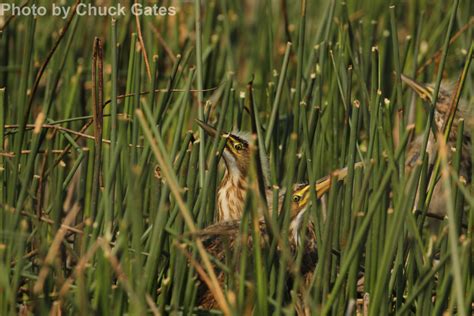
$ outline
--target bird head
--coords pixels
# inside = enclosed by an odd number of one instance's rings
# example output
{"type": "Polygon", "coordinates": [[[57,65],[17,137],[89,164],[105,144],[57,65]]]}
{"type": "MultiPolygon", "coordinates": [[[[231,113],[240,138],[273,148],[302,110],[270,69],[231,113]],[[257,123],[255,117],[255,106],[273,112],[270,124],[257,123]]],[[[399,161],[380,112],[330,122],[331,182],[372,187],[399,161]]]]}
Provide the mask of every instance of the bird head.
{"type": "MultiPolygon", "coordinates": [[[[308,205],[310,201],[310,190],[311,186],[307,182],[302,184],[294,184],[291,199],[291,221],[295,220],[298,216],[302,216],[308,205]]],[[[331,177],[327,176],[317,181],[315,186],[316,194],[317,199],[321,198],[329,189],[331,185],[331,177]]],[[[345,174],[341,176],[345,178],[345,174]]]]}
{"type": "MultiPolygon", "coordinates": [[[[299,231],[303,221],[303,217],[307,208],[309,204],[310,200],[311,185],[307,183],[302,184],[294,184],[291,198],[290,219],[290,232],[294,241],[298,244],[299,240],[299,231]]],[[[327,176],[317,181],[315,186],[316,194],[317,199],[321,198],[329,189],[331,186],[331,177],[327,176]]],[[[342,180],[347,173],[347,169],[342,169],[334,174],[333,175],[342,180]],[[340,174],[336,173],[340,172],[340,174]]]]}
{"type": "Polygon", "coordinates": [[[431,86],[427,85],[424,85],[402,74],[401,78],[404,83],[410,88],[423,100],[427,102],[432,102],[432,99],[434,90],[431,86]]]}
{"type": "MultiPolygon", "coordinates": [[[[436,104],[435,109],[435,120],[438,130],[440,130],[444,124],[449,114],[451,99],[451,95],[452,87],[449,87],[449,84],[443,83],[440,87],[436,104]]],[[[402,75],[401,77],[402,81],[418,95],[422,100],[431,104],[433,103],[434,88],[432,84],[422,84],[406,76],[402,75]]]]}
{"type": "Polygon", "coordinates": [[[219,135],[217,130],[212,126],[200,120],[195,120],[198,124],[206,133],[212,137],[217,137],[219,136],[228,138],[223,153],[223,157],[229,173],[232,174],[238,174],[241,176],[246,176],[250,163],[251,151],[248,136],[241,133],[229,133],[223,132],[219,135]]]}

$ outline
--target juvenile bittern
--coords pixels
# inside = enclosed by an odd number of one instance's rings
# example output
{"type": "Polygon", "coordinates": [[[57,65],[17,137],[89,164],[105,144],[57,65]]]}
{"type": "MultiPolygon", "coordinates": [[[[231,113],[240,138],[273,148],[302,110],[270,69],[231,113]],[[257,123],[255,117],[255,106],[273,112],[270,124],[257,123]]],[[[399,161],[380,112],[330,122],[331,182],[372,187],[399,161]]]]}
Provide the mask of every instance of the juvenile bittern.
{"type": "MultiPolygon", "coordinates": [[[[311,226],[301,227],[303,222],[304,214],[308,207],[310,200],[310,193],[311,185],[306,184],[295,184],[292,189],[291,202],[289,210],[290,221],[289,226],[287,231],[288,235],[280,236],[280,238],[289,240],[290,249],[294,253],[301,239],[302,234],[306,233],[307,240],[305,244],[303,260],[300,267],[300,273],[305,276],[312,272],[315,266],[317,257],[314,230],[311,226]]],[[[207,251],[218,260],[223,262],[226,254],[242,247],[252,248],[254,244],[250,233],[244,241],[240,233],[241,225],[241,220],[235,219],[216,223],[207,227],[194,235],[202,239],[207,251]],[[246,241],[246,245],[241,243],[246,241]]],[[[318,199],[326,193],[329,189],[333,178],[340,180],[344,179],[347,174],[347,168],[333,172],[332,177],[325,177],[317,181],[316,186],[316,194],[318,199]]],[[[208,309],[217,307],[217,304],[211,292],[203,285],[198,294],[198,302],[201,307],[208,309]]],[[[264,219],[260,218],[258,222],[258,227],[260,234],[261,247],[266,247],[269,245],[270,235],[267,229],[267,225],[264,219]]],[[[281,213],[285,194],[283,189],[279,196],[279,203],[278,212],[281,213]]],[[[222,285],[224,276],[221,271],[218,275],[222,285]]]]}
{"type": "MultiPolygon", "coordinates": [[[[434,122],[438,131],[442,131],[445,126],[448,119],[452,101],[453,89],[448,87],[446,84],[441,84],[438,96],[434,111],[434,122]]],[[[465,128],[462,137],[461,160],[459,174],[468,182],[470,182],[471,176],[471,141],[470,128],[465,128]]],[[[458,126],[460,119],[469,119],[472,115],[472,111],[468,108],[466,103],[460,102],[454,115],[454,119],[447,140],[448,149],[455,148],[457,136],[458,126]]],[[[446,216],[446,201],[443,192],[443,187],[439,182],[435,187],[434,192],[429,207],[429,212],[434,215],[441,216],[446,216]]],[[[402,75],[402,79],[410,88],[414,90],[421,99],[431,104],[433,101],[434,86],[429,84],[421,84],[412,79],[402,75]]],[[[417,136],[409,145],[406,164],[408,170],[412,169],[419,157],[423,141],[423,136],[417,136]]],[[[427,152],[432,159],[437,149],[435,137],[430,135],[428,141],[427,148],[427,152]]],[[[466,120],[467,123],[471,123],[470,120],[466,120]]]]}
{"type": "Polygon", "coordinates": [[[219,222],[231,220],[239,220],[242,216],[248,185],[247,178],[249,167],[251,160],[251,150],[248,136],[242,133],[223,133],[220,136],[215,128],[201,121],[197,120],[198,125],[205,130],[211,137],[224,136],[228,138],[222,154],[226,167],[224,176],[219,186],[217,194],[217,210],[216,221],[219,222]]]}

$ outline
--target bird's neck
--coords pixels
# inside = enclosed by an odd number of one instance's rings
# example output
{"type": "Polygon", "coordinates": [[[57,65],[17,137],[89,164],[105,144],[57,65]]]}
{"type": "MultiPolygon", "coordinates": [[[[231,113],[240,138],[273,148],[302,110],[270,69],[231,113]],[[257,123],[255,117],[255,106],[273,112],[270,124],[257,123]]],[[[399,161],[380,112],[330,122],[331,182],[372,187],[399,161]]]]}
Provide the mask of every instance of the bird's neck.
{"type": "Polygon", "coordinates": [[[291,220],[289,229],[290,237],[290,242],[296,244],[297,246],[300,242],[300,237],[301,231],[300,233],[301,227],[303,222],[304,214],[306,211],[306,207],[302,210],[291,220]]]}
{"type": "Polygon", "coordinates": [[[247,177],[242,172],[227,168],[223,179],[221,182],[217,195],[218,212],[217,217],[218,222],[230,220],[238,220],[242,218],[245,201],[247,188],[247,177]]]}

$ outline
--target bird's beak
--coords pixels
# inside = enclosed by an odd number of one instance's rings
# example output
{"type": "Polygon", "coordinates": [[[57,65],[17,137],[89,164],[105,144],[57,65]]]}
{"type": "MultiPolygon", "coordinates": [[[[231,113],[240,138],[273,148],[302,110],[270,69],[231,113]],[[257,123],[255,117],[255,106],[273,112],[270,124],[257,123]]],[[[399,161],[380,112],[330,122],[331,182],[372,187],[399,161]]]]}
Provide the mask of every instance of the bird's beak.
{"type": "Polygon", "coordinates": [[[200,120],[196,119],[197,124],[209,135],[212,137],[216,137],[217,135],[217,130],[212,126],[200,120]]]}
{"type": "Polygon", "coordinates": [[[403,75],[401,75],[401,78],[403,82],[404,82],[419,95],[420,98],[426,101],[432,102],[432,95],[433,91],[429,88],[421,84],[410,78],[403,75]]]}
{"type": "MultiPolygon", "coordinates": [[[[319,199],[327,192],[328,192],[331,186],[331,177],[327,176],[325,177],[320,179],[316,182],[315,187],[317,199],[319,199]]],[[[302,197],[302,200],[298,203],[301,205],[305,205],[309,202],[310,196],[309,191],[311,187],[310,184],[308,184],[300,188],[292,194],[296,194],[302,197]]]]}
{"type": "MultiPolygon", "coordinates": [[[[326,176],[316,181],[315,188],[317,196],[318,199],[322,197],[326,192],[328,192],[330,188],[332,183],[332,179],[335,179],[337,181],[341,181],[345,179],[348,173],[348,171],[347,167],[345,168],[339,169],[332,172],[331,176],[326,176]]],[[[303,193],[309,190],[310,185],[307,185],[299,190],[299,192],[303,193]]],[[[354,167],[357,168],[363,167],[363,162],[359,162],[355,163],[354,167]]]]}
{"type": "MultiPolygon", "coordinates": [[[[317,181],[315,185],[316,194],[318,199],[322,197],[326,192],[328,192],[331,186],[331,177],[327,176],[318,180],[317,181]]],[[[310,185],[309,184],[299,189],[298,193],[304,197],[309,190],[310,188],[310,185]]],[[[309,197],[309,193],[307,196],[309,197]]]]}
{"type": "Polygon", "coordinates": [[[317,181],[316,186],[315,184],[317,197],[318,199],[320,198],[327,192],[328,192],[331,186],[331,177],[325,177],[317,181]]]}

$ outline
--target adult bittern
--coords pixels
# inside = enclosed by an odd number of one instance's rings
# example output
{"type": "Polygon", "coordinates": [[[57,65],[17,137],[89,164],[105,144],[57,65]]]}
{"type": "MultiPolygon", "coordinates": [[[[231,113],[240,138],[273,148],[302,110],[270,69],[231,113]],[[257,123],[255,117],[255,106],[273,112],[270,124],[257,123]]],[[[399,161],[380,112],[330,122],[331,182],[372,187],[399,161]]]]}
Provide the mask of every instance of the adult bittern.
{"type": "Polygon", "coordinates": [[[251,159],[251,152],[249,139],[247,135],[243,133],[223,133],[220,136],[215,128],[199,120],[196,120],[200,127],[208,134],[213,137],[222,136],[228,137],[222,156],[226,167],[224,176],[219,186],[217,194],[217,210],[216,221],[219,222],[231,220],[239,220],[242,216],[248,185],[247,177],[251,159]]]}
{"type": "MultiPolygon", "coordinates": [[[[448,119],[451,106],[450,105],[452,99],[453,89],[443,83],[440,87],[438,96],[434,111],[434,122],[438,131],[442,131],[448,119]]],[[[471,141],[470,128],[465,128],[462,137],[461,160],[459,174],[469,183],[471,179],[471,141]]],[[[457,136],[458,126],[460,119],[467,119],[472,117],[472,110],[468,108],[466,103],[460,102],[454,117],[447,141],[448,149],[455,148],[457,136]]],[[[434,192],[429,207],[429,213],[439,216],[446,216],[446,201],[442,186],[439,182],[435,187],[434,192]]],[[[430,84],[421,84],[412,79],[402,75],[402,80],[412,89],[413,89],[422,100],[432,103],[433,99],[434,87],[430,84]]],[[[409,145],[406,163],[408,171],[413,168],[420,155],[423,136],[417,136],[409,145]]],[[[427,152],[432,160],[437,149],[435,137],[430,135],[428,141],[427,148],[427,152]]],[[[466,120],[467,123],[471,124],[470,120],[466,120]]],[[[452,155],[449,155],[450,160],[452,155]]]]}
{"type": "MultiPolygon", "coordinates": [[[[446,83],[442,82],[439,91],[434,114],[434,121],[438,131],[442,131],[443,128],[449,116],[450,106],[452,99],[454,86],[452,86],[446,83]]],[[[431,103],[433,102],[434,86],[431,84],[422,84],[406,76],[402,75],[401,77],[403,82],[409,87],[416,92],[417,95],[424,101],[431,103]]],[[[456,112],[454,118],[448,139],[448,141],[455,143],[456,141],[458,123],[460,118],[471,117],[472,110],[468,108],[466,103],[460,101],[456,112]]],[[[468,137],[470,142],[470,131],[465,130],[463,137],[468,137]]]]}

